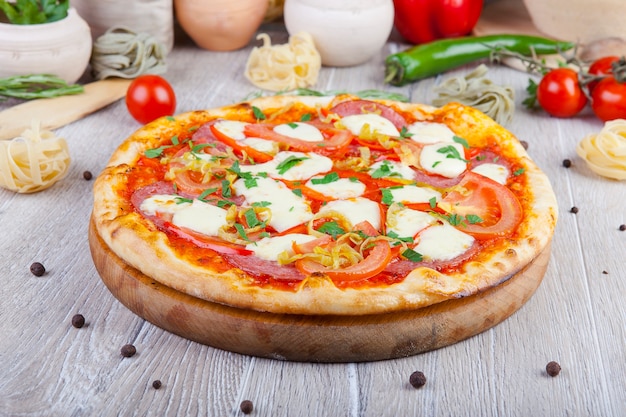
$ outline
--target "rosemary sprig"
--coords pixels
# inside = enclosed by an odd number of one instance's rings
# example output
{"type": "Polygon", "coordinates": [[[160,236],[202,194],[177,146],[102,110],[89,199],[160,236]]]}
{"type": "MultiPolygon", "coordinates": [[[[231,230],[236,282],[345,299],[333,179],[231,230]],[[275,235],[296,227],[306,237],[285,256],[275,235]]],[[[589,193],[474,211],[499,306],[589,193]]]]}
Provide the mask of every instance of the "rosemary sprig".
{"type": "Polygon", "coordinates": [[[29,75],[12,76],[4,78],[0,78],[0,96],[31,100],[29,99],[48,98],[55,97],[64,95],[77,94],[84,92],[83,86],[76,84],[70,85],[64,80],[56,76],[48,74],[33,74],[29,75]]]}

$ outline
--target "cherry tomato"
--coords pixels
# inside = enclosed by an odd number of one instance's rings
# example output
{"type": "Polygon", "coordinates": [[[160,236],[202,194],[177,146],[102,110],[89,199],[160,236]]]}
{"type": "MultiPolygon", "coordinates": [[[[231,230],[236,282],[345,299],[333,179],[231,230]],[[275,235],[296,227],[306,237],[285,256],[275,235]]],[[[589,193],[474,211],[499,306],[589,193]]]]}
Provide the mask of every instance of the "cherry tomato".
{"type": "Polygon", "coordinates": [[[170,84],[163,78],[157,75],[142,75],[133,80],[128,89],[126,95],[126,105],[131,115],[140,123],[146,124],[160,117],[173,115],[176,107],[176,100],[174,91],[170,84]]]}
{"type": "Polygon", "coordinates": [[[592,109],[596,116],[603,121],[626,118],[626,83],[619,83],[614,77],[610,76],[598,82],[592,93],[592,109]]]}
{"type": "Polygon", "coordinates": [[[585,106],[587,102],[587,98],[579,84],[578,75],[574,70],[567,68],[559,68],[550,71],[542,78],[537,88],[537,99],[541,107],[548,113],[553,116],[560,117],[570,117],[579,113],[585,106]]]}
{"type": "MultiPolygon", "coordinates": [[[[612,74],[612,64],[620,59],[618,56],[608,56],[598,59],[591,64],[587,72],[592,75],[603,75],[612,74]]],[[[589,93],[591,93],[599,81],[593,81],[588,84],[589,93]]]]}
{"type": "Polygon", "coordinates": [[[463,216],[474,215],[478,216],[482,221],[473,223],[465,222],[457,226],[458,229],[473,236],[478,239],[488,239],[496,237],[506,236],[513,232],[522,220],[523,215],[521,206],[515,195],[506,187],[482,175],[469,171],[464,176],[460,183],[442,199],[438,206],[446,212],[463,216]]]}

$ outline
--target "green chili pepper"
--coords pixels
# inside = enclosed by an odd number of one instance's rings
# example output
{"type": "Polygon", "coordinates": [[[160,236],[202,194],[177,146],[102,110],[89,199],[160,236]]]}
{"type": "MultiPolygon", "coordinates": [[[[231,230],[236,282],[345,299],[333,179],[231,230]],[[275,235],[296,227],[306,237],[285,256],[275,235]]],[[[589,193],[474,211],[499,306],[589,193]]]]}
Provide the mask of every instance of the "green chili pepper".
{"type": "Polygon", "coordinates": [[[394,85],[402,85],[422,79],[430,77],[477,60],[489,58],[493,52],[502,49],[524,55],[538,54],[536,55],[553,54],[571,49],[576,45],[571,42],[557,41],[540,37],[523,35],[508,35],[504,34],[475,37],[449,38],[418,45],[404,51],[389,55],[385,62],[385,81],[394,85]]]}

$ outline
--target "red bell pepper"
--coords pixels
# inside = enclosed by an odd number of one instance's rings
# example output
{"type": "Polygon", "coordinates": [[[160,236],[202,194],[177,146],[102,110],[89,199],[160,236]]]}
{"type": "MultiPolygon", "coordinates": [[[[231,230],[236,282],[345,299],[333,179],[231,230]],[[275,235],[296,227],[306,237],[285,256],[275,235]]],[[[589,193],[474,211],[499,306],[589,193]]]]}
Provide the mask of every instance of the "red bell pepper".
{"type": "Polygon", "coordinates": [[[426,43],[437,39],[464,36],[469,34],[476,24],[482,11],[483,0],[394,0],[395,16],[394,22],[397,31],[408,41],[414,44],[426,43]]]}

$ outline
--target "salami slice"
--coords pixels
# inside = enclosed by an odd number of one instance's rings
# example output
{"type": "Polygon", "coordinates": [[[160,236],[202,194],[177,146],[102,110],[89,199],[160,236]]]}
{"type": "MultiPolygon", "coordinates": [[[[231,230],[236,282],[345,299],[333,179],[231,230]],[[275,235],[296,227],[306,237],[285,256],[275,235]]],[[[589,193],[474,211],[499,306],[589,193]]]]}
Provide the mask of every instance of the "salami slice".
{"type": "Polygon", "coordinates": [[[331,113],[335,113],[342,117],[361,114],[372,113],[376,113],[390,121],[398,130],[407,125],[407,123],[403,116],[390,107],[382,104],[366,100],[354,100],[352,101],[346,101],[338,104],[331,109],[331,113]]]}

